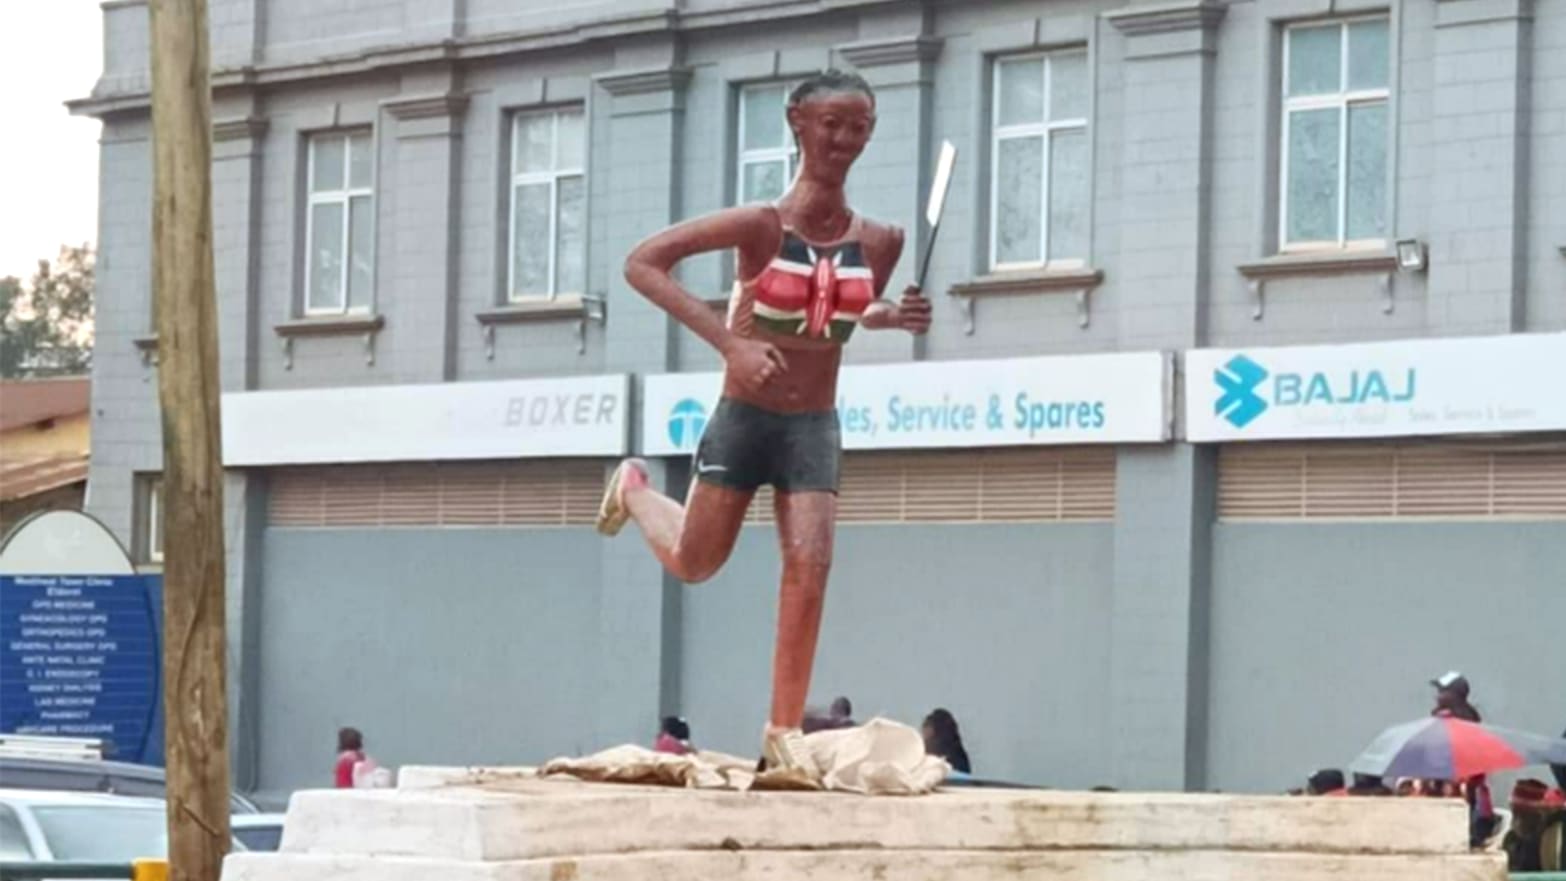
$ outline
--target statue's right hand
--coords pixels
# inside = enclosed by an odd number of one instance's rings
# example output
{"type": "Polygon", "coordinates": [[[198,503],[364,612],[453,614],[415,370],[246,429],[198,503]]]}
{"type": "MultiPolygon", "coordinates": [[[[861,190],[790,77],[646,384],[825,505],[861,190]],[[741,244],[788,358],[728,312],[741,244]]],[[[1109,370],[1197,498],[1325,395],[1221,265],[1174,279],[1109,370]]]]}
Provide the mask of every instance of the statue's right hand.
{"type": "Polygon", "coordinates": [[[723,354],[728,373],[739,381],[742,386],[753,393],[760,393],[774,377],[788,370],[787,362],[781,351],[772,344],[748,338],[738,338],[731,343],[723,354]]]}

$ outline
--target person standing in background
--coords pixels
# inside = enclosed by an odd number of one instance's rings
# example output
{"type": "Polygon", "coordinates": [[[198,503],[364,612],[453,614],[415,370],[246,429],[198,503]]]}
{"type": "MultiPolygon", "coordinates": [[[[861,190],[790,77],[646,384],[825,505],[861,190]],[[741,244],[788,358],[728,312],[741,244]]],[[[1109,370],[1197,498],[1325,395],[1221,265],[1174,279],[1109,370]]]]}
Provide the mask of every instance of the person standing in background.
{"type": "Polygon", "coordinates": [[[685,720],[675,715],[662,718],[660,732],[655,740],[654,751],[676,755],[685,755],[695,751],[690,743],[691,736],[689,727],[685,720]]]}
{"type": "Polygon", "coordinates": [[[354,768],[367,760],[363,747],[363,735],[358,729],[351,727],[342,727],[338,733],[338,753],[335,765],[334,784],[336,788],[354,788],[355,784],[354,768]]]}
{"type": "Polygon", "coordinates": [[[945,708],[936,708],[923,720],[922,729],[927,753],[945,759],[955,771],[965,774],[971,774],[971,763],[964,747],[958,725],[953,715],[945,708]]]}
{"type": "Polygon", "coordinates": [[[839,696],[832,701],[827,714],[823,716],[817,711],[807,711],[802,726],[802,731],[807,734],[819,731],[853,727],[857,725],[852,717],[852,704],[847,696],[839,696]]]}
{"type": "Polygon", "coordinates": [[[1456,671],[1450,671],[1435,679],[1430,684],[1436,688],[1436,707],[1431,711],[1432,716],[1448,715],[1456,718],[1475,723],[1482,723],[1482,716],[1470,701],[1470,684],[1464,675],[1456,671]]]}
{"type": "MultiPolygon", "coordinates": [[[[1436,705],[1430,715],[1450,717],[1477,724],[1482,723],[1482,716],[1470,700],[1471,685],[1464,675],[1456,671],[1450,671],[1430,681],[1436,689],[1436,705]]],[[[1470,845],[1477,849],[1490,837],[1498,822],[1494,808],[1492,795],[1485,775],[1477,775],[1462,782],[1462,794],[1470,809],[1470,845]]]]}

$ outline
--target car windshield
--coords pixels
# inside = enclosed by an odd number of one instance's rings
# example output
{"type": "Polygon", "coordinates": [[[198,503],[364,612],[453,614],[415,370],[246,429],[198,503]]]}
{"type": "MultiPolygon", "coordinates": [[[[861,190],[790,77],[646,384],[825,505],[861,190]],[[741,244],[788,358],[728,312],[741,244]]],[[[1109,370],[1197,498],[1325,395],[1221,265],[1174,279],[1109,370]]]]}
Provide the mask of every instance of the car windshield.
{"type": "Polygon", "coordinates": [[[166,811],[156,806],[106,805],[36,806],[32,812],[55,859],[59,861],[112,862],[126,863],[139,858],[161,858],[167,855],[166,811]]]}

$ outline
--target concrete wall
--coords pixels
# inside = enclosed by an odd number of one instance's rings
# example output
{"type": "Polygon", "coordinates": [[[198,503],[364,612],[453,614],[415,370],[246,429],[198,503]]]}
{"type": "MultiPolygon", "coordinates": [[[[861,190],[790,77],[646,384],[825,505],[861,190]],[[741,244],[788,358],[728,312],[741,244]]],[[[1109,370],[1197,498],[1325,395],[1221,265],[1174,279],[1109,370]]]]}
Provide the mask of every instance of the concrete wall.
{"type": "MultiPolygon", "coordinates": [[[[161,436],[155,371],[146,364],[132,340],[152,333],[151,236],[152,157],[149,120],[145,117],[107,120],[102,131],[99,166],[99,242],[96,266],[95,339],[92,373],[92,455],[87,504],[90,512],[104,522],[127,548],[132,542],[133,473],[137,471],[161,471],[161,436]]],[[[116,34],[111,28],[105,39],[112,41],[116,34]]]]}
{"type": "Polygon", "coordinates": [[[1566,652],[1561,651],[1561,622],[1566,620],[1566,522],[1450,523],[1220,524],[1215,528],[1212,615],[1212,735],[1208,745],[1209,786],[1226,791],[1274,792],[1298,785],[1318,767],[1345,767],[1384,727],[1428,714],[1434,694],[1427,681],[1452,668],[1465,672],[1473,684],[1473,700],[1490,723],[1553,734],[1566,723],[1560,683],[1566,682],[1566,652]]]}
{"type": "Polygon", "coordinates": [[[264,582],[259,600],[259,788],[268,793],[328,784],[337,727],[352,724],[366,733],[368,751],[383,763],[528,763],[596,748],[585,733],[592,730],[590,689],[599,609],[598,537],[588,529],[294,530],[273,528],[265,532],[264,582]]]}
{"type": "MultiPolygon", "coordinates": [[[[933,707],[945,706],[958,718],[976,774],[1064,787],[1088,787],[1109,780],[1107,756],[1111,532],[1105,524],[996,526],[850,525],[839,528],[811,702],[822,709],[839,693],[850,697],[861,720],[879,714],[916,725],[933,707]]],[[[686,589],[682,602],[682,708],[699,745],[741,755],[755,754],[767,711],[780,564],[774,527],[747,526],[728,565],[712,581],[686,589]]]]}

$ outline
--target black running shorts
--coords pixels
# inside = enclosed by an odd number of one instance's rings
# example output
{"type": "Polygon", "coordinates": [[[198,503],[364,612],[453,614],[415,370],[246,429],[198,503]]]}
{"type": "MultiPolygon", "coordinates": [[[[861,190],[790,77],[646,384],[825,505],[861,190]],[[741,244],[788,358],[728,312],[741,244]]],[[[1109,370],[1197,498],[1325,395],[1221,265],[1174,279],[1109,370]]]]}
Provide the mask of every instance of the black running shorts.
{"type": "Polygon", "coordinates": [[[692,465],[694,477],[711,484],[747,491],[769,484],[782,492],[838,491],[841,451],[840,428],[836,410],[801,413],[778,413],[728,398],[721,399],[706,425],[692,465]]]}

